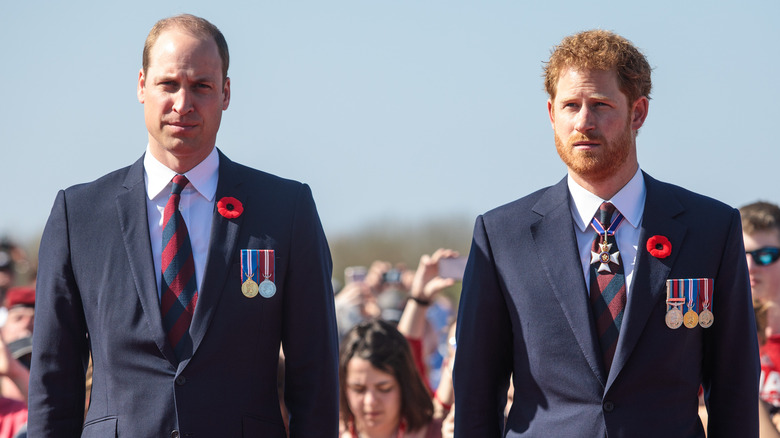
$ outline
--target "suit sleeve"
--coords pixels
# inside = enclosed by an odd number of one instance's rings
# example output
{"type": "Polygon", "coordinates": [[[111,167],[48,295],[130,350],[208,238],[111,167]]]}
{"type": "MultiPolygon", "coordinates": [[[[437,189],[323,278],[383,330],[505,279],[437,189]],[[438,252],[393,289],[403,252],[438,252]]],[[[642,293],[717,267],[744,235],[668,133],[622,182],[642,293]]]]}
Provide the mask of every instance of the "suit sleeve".
{"type": "Polygon", "coordinates": [[[757,411],[758,389],[760,370],[757,336],[739,213],[734,209],[728,239],[717,277],[714,282],[713,311],[715,317],[713,325],[705,331],[703,374],[703,384],[708,410],[708,437],[758,437],[757,411]]]}
{"type": "Polygon", "coordinates": [[[485,438],[501,436],[503,425],[503,413],[512,365],[512,329],[505,298],[503,294],[483,218],[480,216],[477,220],[463,284],[459,308],[457,332],[457,346],[453,378],[455,397],[455,435],[461,438],[485,438]]]}
{"type": "Polygon", "coordinates": [[[309,187],[302,184],[298,197],[292,228],[292,243],[283,310],[283,329],[282,340],[285,357],[285,401],[290,414],[290,438],[313,437],[338,437],[338,340],[335,316],[334,299],[331,281],[332,267],[330,252],[309,187]]]}
{"type": "Polygon", "coordinates": [[[59,191],[42,237],[39,252],[39,269],[36,287],[36,311],[33,334],[33,350],[30,377],[28,431],[30,437],[80,437],[84,418],[85,390],[85,373],[89,349],[83,308],[71,265],[67,211],[65,192],[59,191]]]}

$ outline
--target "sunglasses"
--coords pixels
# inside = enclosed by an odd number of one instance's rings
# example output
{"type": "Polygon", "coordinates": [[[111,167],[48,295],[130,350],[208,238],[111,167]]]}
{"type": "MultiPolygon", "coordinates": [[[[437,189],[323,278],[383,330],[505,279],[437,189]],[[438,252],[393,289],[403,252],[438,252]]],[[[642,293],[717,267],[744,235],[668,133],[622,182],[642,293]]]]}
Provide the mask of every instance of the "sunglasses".
{"type": "Polygon", "coordinates": [[[752,256],[754,263],[759,266],[766,266],[771,264],[777,261],[780,257],[780,248],[776,247],[766,247],[751,251],[746,251],[746,254],[752,256]]]}

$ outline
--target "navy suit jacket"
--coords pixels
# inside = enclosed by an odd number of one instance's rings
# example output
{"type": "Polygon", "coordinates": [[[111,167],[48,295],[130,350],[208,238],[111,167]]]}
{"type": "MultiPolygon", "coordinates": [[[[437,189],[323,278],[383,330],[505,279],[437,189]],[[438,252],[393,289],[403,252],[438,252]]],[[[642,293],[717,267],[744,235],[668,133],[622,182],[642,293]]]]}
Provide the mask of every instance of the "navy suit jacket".
{"type": "Polygon", "coordinates": [[[721,203],[644,175],[647,193],[634,274],[613,364],[607,375],[603,364],[576,241],[566,180],[478,217],[461,296],[454,376],[456,403],[456,438],[501,437],[504,403],[511,373],[514,386],[514,401],[503,432],[509,437],[705,437],[697,412],[699,387],[703,385],[709,412],[708,437],[757,437],[757,419],[759,364],[756,331],[739,212],[721,203]],[[705,329],[701,327],[671,329],[665,325],[667,279],[714,278],[713,325],[705,329]],[[646,241],[653,235],[667,236],[673,248],[668,258],[655,258],[646,249],[646,241]]]}
{"type": "Polygon", "coordinates": [[[29,437],[285,437],[277,392],[277,366],[281,342],[286,358],[285,401],[290,414],[291,437],[337,437],[338,431],[338,344],[334,313],[330,254],[309,187],[234,163],[220,153],[217,200],[227,196],[241,200],[245,211],[238,218],[228,219],[214,211],[207,262],[190,330],[194,351],[177,362],[163,328],[148,228],[142,160],[90,183],[72,187],[58,193],[39,250],[39,271],[30,386],[29,437]],[[275,249],[276,294],[270,298],[247,298],[241,293],[240,249],[275,249]],[[84,422],[85,368],[90,351],[94,366],[91,404],[84,422]]]}

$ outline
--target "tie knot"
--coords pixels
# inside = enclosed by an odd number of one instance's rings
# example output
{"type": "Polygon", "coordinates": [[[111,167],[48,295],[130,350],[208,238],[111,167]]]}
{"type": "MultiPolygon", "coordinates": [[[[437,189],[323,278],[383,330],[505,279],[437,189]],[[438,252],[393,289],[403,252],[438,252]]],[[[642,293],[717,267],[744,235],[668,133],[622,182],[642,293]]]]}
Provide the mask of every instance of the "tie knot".
{"type": "Polygon", "coordinates": [[[612,217],[616,209],[614,205],[607,202],[605,202],[600,205],[597,215],[597,218],[602,225],[605,229],[609,227],[612,217]]]}
{"type": "Polygon", "coordinates": [[[188,179],[183,175],[178,174],[173,177],[172,182],[172,186],[171,195],[180,195],[183,190],[189,183],[188,179]]]}

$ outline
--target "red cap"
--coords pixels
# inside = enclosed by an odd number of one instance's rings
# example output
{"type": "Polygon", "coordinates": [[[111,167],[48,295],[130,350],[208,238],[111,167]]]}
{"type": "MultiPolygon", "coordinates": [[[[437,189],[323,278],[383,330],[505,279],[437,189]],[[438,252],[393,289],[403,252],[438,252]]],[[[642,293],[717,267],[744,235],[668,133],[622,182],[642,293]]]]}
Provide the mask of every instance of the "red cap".
{"type": "Polygon", "coordinates": [[[22,287],[16,287],[10,288],[7,292],[5,300],[5,307],[9,309],[15,306],[28,306],[33,307],[35,303],[35,288],[30,286],[24,286],[22,287]]]}

